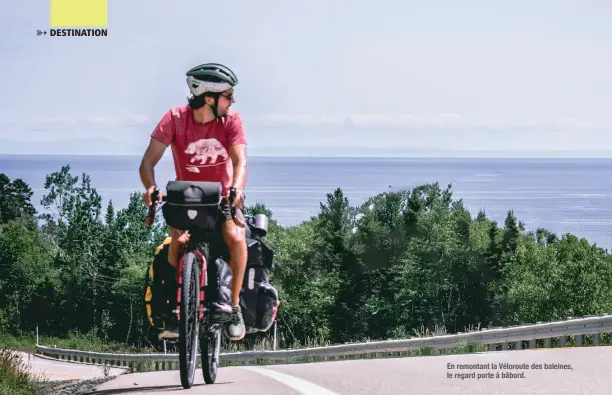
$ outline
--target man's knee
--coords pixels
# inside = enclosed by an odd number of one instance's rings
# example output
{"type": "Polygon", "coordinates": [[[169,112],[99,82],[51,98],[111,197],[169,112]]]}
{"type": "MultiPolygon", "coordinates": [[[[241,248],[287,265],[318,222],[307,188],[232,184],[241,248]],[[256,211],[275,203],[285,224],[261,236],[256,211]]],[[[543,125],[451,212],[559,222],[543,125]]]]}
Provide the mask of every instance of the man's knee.
{"type": "Polygon", "coordinates": [[[223,237],[227,245],[230,250],[234,250],[238,248],[242,249],[243,245],[246,250],[245,235],[245,230],[235,225],[232,220],[230,221],[226,221],[223,227],[223,237]]]}
{"type": "Polygon", "coordinates": [[[186,244],[189,240],[190,235],[188,231],[181,230],[173,228],[171,228],[172,242],[174,242],[178,244],[186,244]]]}
{"type": "Polygon", "coordinates": [[[171,228],[171,240],[168,252],[168,260],[171,265],[176,268],[178,265],[181,250],[187,241],[188,241],[189,235],[185,232],[177,229],[171,228]]]}

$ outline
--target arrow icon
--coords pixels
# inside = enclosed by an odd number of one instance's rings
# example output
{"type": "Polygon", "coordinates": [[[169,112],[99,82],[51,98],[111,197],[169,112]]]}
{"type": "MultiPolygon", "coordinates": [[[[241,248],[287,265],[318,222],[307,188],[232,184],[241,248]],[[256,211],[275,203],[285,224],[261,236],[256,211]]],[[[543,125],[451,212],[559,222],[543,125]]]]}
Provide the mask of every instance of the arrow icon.
{"type": "Polygon", "coordinates": [[[37,30],[37,36],[39,36],[43,34],[43,33],[41,30],[37,30]]]}

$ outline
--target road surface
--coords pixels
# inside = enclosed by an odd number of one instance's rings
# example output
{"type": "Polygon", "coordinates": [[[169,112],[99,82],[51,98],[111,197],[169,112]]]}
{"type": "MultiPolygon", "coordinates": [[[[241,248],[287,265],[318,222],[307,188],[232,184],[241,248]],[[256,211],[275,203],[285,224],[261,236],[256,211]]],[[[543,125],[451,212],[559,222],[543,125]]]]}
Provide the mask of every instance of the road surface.
{"type": "MultiPolygon", "coordinates": [[[[98,365],[78,363],[55,360],[21,352],[19,352],[23,362],[30,365],[27,370],[29,374],[36,376],[44,376],[50,381],[77,380],[84,380],[105,377],[103,367],[98,365]]],[[[125,372],[125,369],[115,368],[111,368],[108,374],[115,376],[125,372]]]]}
{"type": "Polygon", "coordinates": [[[249,367],[229,367],[219,369],[216,384],[204,385],[201,370],[197,371],[195,385],[189,390],[182,390],[178,371],[169,371],[125,374],[98,386],[92,394],[100,395],[123,394],[165,394],[300,395],[374,395],[382,394],[423,395],[503,395],[518,394],[543,395],[612,394],[612,347],[586,347],[492,352],[460,355],[324,362],[319,363],[249,367]],[[509,372],[523,377],[501,378],[509,372]],[[461,374],[476,376],[461,379],[461,374]],[[503,367],[504,363],[516,365],[503,367]]]}

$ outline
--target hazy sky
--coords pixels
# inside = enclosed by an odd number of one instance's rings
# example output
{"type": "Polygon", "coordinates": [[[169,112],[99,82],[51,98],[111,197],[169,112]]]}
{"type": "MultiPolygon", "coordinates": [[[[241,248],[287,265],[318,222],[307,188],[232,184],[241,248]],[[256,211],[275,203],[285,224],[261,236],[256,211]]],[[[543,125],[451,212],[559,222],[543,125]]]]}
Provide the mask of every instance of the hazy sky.
{"type": "Polygon", "coordinates": [[[97,153],[142,153],[153,127],[168,109],[186,102],[185,71],[198,63],[221,62],[234,69],[240,80],[234,108],[243,114],[251,154],[367,154],[396,155],[430,149],[539,151],[544,150],[612,150],[612,24],[612,4],[609,0],[415,1],[314,0],[304,1],[239,0],[231,2],[213,2],[198,0],[109,0],[109,37],[62,37],[36,36],[36,29],[49,29],[49,0],[0,1],[0,152],[97,153]]]}

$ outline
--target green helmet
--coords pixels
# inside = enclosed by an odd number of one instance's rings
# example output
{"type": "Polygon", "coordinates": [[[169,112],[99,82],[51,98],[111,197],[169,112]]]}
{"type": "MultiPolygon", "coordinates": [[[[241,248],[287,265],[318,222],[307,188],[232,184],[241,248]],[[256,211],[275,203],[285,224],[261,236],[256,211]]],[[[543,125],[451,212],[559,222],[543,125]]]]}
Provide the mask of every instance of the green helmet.
{"type": "Polygon", "coordinates": [[[193,96],[199,96],[207,92],[211,92],[216,93],[224,91],[238,85],[238,79],[234,73],[227,67],[217,63],[205,63],[192,68],[186,73],[187,79],[187,84],[190,91],[193,96]]]}

